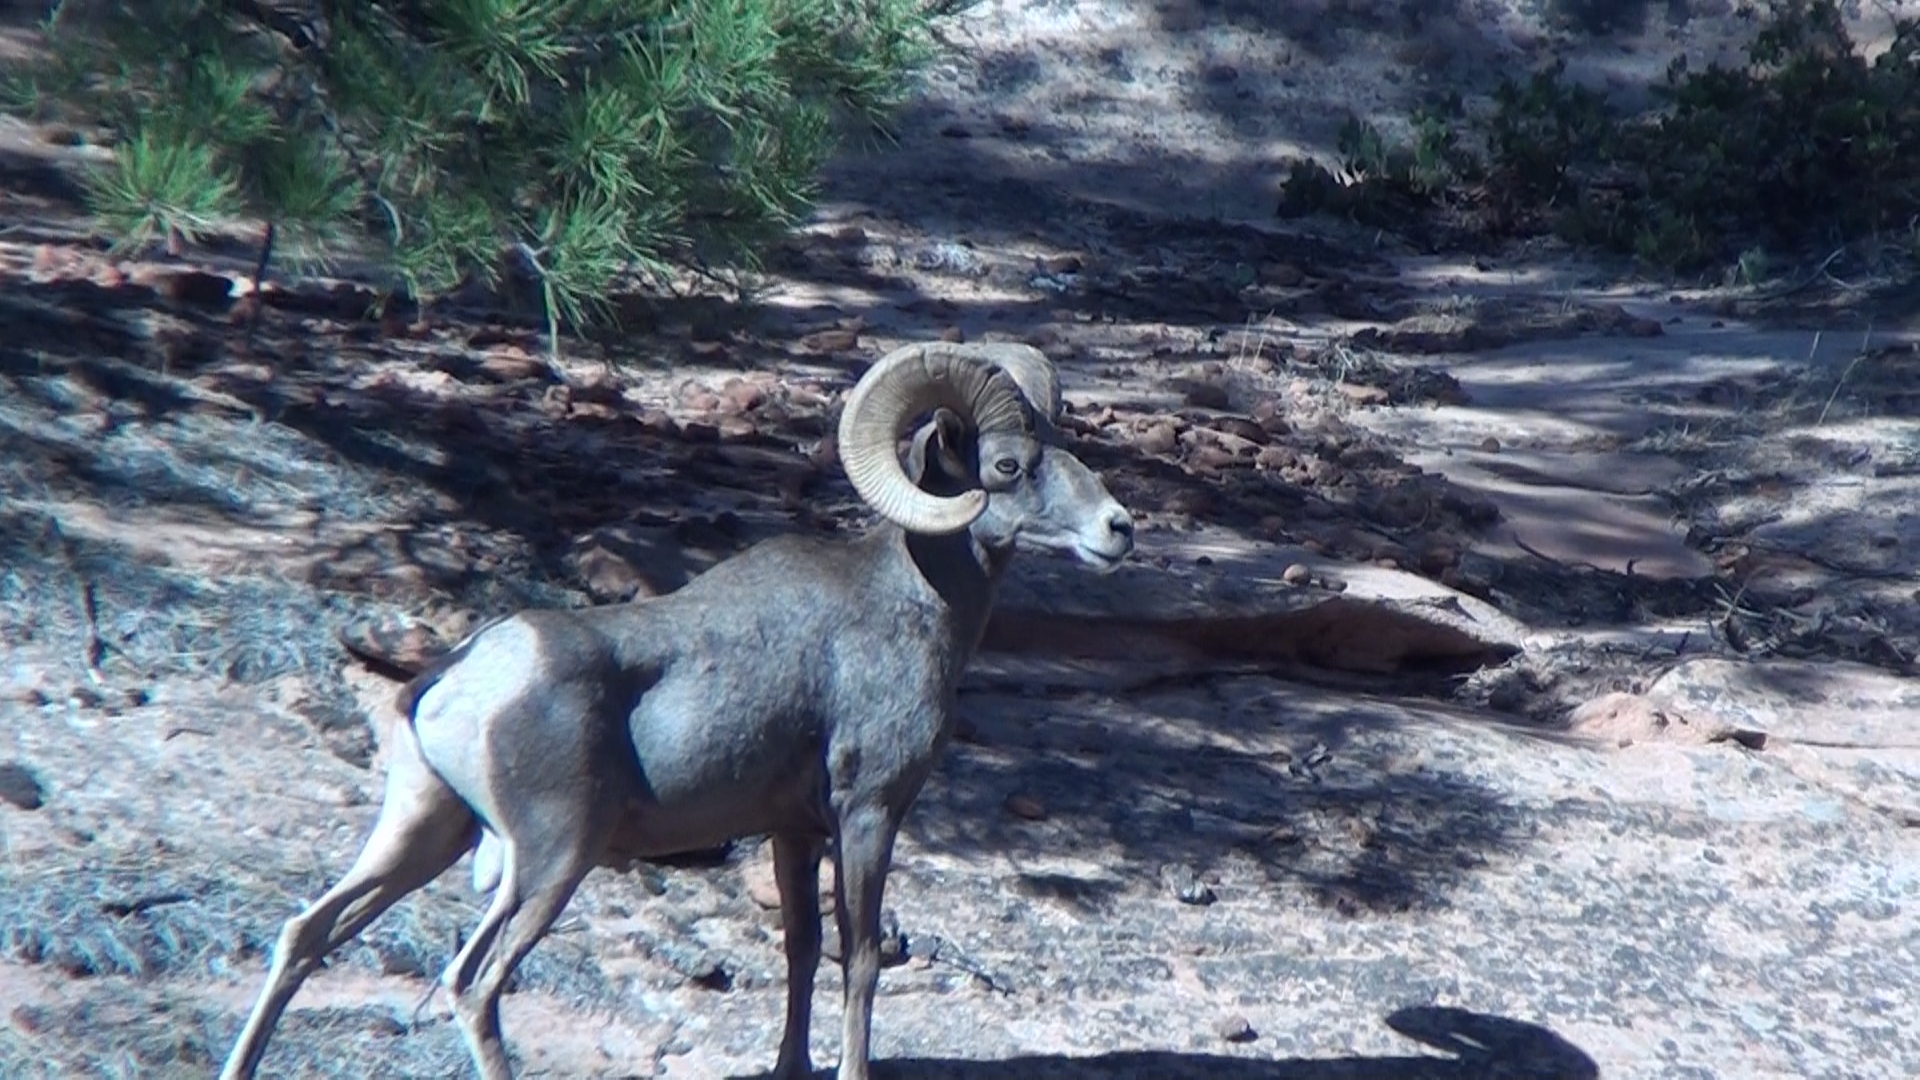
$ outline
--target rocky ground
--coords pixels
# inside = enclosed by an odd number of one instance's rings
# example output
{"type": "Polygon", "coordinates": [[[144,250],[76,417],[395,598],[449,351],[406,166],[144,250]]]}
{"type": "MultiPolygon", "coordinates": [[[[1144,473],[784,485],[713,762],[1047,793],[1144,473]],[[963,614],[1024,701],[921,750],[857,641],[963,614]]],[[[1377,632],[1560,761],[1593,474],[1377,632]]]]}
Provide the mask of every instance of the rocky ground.
{"type": "MultiPolygon", "coordinates": [[[[1544,248],[1439,255],[1334,222],[1272,218],[1281,157],[1323,150],[1349,108],[1390,126],[1435,85],[1483,91],[1492,73],[1564,54],[1579,75],[1631,97],[1677,48],[1712,56],[1739,39],[1739,15],[1710,4],[1616,5],[1605,28],[1574,3],[986,3],[951,28],[961,54],[902,123],[898,145],[849,151],[815,220],[772,258],[750,297],[623,298],[625,336],[571,345],[556,373],[530,320],[475,302],[415,318],[367,319],[356,281],[292,282],[247,295],[241,239],[176,262],[109,257],[73,207],[69,140],[15,124],[0,138],[0,962],[0,1074],[205,1076],[235,1034],[279,922],[342,870],[370,824],[394,674],[481,617],[524,604],[578,604],[660,593],[765,534],[852,530],[864,520],[826,439],[842,392],[887,347],[928,336],[1030,340],[1063,366],[1074,445],[1143,521],[1139,555],[1111,578],[1038,557],[1020,565],[964,696],[965,729],[910,821],[888,897],[895,932],[875,1036],[892,1076],[977,1078],[1904,1077],[1920,1070],[1913,1014],[1920,875],[1919,582],[1920,356],[1906,306],[1816,275],[1752,289],[1673,288],[1544,248]]],[[[507,1002],[507,1029],[529,1071],[564,1076],[754,1076],[773,1062],[782,964],[764,848],[748,841],[723,854],[594,875],[507,1002]]],[[[478,908],[460,869],[390,915],[302,992],[273,1046],[273,1075],[454,1076],[465,1058],[441,1007],[415,1008],[478,908]]],[[[816,1055],[836,1053],[838,976],[823,971],[816,1055]]]]}

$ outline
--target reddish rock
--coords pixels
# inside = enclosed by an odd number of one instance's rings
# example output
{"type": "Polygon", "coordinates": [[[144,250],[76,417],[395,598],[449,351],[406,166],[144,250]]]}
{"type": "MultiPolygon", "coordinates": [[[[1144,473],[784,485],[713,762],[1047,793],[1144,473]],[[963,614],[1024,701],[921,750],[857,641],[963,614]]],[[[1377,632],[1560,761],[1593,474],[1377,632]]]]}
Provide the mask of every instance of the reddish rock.
{"type": "Polygon", "coordinates": [[[1231,407],[1231,403],[1227,390],[1215,382],[1193,379],[1178,379],[1172,381],[1170,385],[1181,392],[1188,404],[1198,408],[1223,410],[1231,407]]]}
{"type": "Polygon", "coordinates": [[[1187,457],[1188,462],[1196,468],[1204,471],[1217,472],[1231,467],[1240,463],[1240,459],[1231,451],[1216,445],[1201,444],[1193,447],[1187,457]]]}
{"type": "Polygon", "coordinates": [[[1168,496],[1163,505],[1167,512],[1198,517],[1205,516],[1213,510],[1216,501],[1208,488],[1195,486],[1181,489],[1168,496]]]}
{"type": "Polygon", "coordinates": [[[1212,426],[1217,431],[1254,444],[1263,445],[1270,441],[1269,433],[1255,421],[1238,417],[1224,417],[1215,420],[1212,426]]]}
{"type": "Polygon", "coordinates": [[[488,352],[479,362],[479,370],[488,378],[501,382],[516,382],[543,377],[547,372],[547,366],[544,361],[516,348],[506,347],[488,352]]]}
{"type": "Polygon", "coordinates": [[[1277,398],[1267,398],[1257,403],[1252,411],[1252,420],[1270,436],[1281,436],[1290,433],[1291,427],[1285,417],[1285,405],[1277,398]]]}
{"type": "Polygon", "coordinates": [[[1136,437],[1135,442],[1140,449],[1150,454],[1164,454],[1172,452],[1179,444],[1179,434],[1174,424],[1163,421],[1150,426],[1136,437]]]}
{"type": "Polygon", "coordinates": [[[565,559],[582,583],[588,587],[588,596],[601,603],[619,603],[643,596],[653,596],[653,587],[635,565],[594,538],[589,538],[565,559]]]}
{"type": "Polygon", "coordinates": [[[1043,819],[1047,816],[1047,811],[1043,803],[1035,797],[1017,793],[1008,796],[1005,802],[1006,809],[1016,816],[1026,820],[1035,821],[1043,819]]]}
{"type": "Polygon", "coordinates": [[[720,390],[720,401],[719,408],[723,411],[732,414],[744,413],[757,408],[768,399],[765,387],[741,378],[735,377],[729,379],[720,390]]]}
{"type": "Polygon", "coordinates": [[[589,420],[611,421],[619,419],[623,414],[622,410],[615,405],[597,401],[576,401],[571,403],[568,412],[570,418],[589,420]]]}
{"type": "Polygon", "coordinates": [[[1255,466],[1263,470],[1276,471],[1284,469],[1297,463],[1297,455],[1289,448],[1269,446],[1259,451],[1255,458],[1255,466]]]}
{"type": "Polygon", "coordinates": [[[827,354],[846,352],[855,349],[859,342],[858,330],[835,328],[804,335],[800,340],[801,346],[812,353],[827,354]]]}

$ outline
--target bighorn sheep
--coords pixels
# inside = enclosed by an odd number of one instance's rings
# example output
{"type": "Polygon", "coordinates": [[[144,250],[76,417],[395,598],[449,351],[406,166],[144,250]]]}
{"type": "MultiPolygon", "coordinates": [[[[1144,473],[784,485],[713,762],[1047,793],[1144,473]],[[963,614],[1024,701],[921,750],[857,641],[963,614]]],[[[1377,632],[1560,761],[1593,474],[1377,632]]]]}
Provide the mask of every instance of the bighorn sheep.
{"type": "Polygon", "coordinates": [[[879,969],[881,899],[897,832],[949,736],[956,684],[983,634],[995,588],[1016,545],[1070,552],[1100,570],[1112,570],[1133,548],[1133,521],[1096,475],[1055,439],[1060,397],[1055,369],[1036,349],[1012,344],[905,346],[876,362],[848,395],[839,428],[840,453],[855,490],[885,521],[852,542],[779,536],[720,564],[674,593],[637,603],[568,611],[525,611],[480,628],[401,690],[383,803],[369,839],[344,878],[282,928],[264,987],[224,1067],[224,1078],[252,1076],[275,1025],[304,978],[397,900],[435,878],[475,845],[475,885],[493,894],[481,922],[440,978],[475,1066],[487,1080],[511,1077],[497,1010],[504,985],[594,866],[615,856],[658,856],[771,833],[788,967],[785,1026],[774,1075],[782,1080],[811,1076],[810,1007],[821,947],[818,863],[832,841],[845,980],[839,1080],[867,1080],[871,1016],[879,969]],[[903,468],[896,445],[906,423],[929,411],[903,468]]]}

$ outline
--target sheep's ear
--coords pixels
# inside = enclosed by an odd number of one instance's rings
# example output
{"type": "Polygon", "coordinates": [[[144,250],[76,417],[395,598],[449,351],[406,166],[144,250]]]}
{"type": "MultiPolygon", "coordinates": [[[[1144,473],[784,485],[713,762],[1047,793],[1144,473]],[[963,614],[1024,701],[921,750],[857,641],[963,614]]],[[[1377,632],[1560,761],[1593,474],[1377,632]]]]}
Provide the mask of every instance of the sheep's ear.
{"type": "Polygon", "coordinates": [[[954,411],[943,408],[935,411],[932,426],[936,433],[933,445],[941,469],[953,478],[965,480],[970,487],[978,487],[976,439],[972,427],[954,411]]]}
{"type": "Polygon", "coordinates": [[[926,477],[930,465],[936,475],[935,479],[961,490],[978,487],[974,434],[969,424],[954,411],[942,408],[935,410],[930,420],[917,431],[913,439],[907,462],[908,475],[918,484],[926,477]]]}

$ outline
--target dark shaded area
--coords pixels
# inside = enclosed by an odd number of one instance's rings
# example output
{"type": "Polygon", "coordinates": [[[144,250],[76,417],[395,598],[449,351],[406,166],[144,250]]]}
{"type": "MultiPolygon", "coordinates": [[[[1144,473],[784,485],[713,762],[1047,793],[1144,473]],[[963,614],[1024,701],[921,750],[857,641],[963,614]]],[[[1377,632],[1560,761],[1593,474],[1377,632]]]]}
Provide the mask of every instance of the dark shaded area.
{"type": "MultiPolygon", "coordinates": [[[[270,334],[251,360],[233,328],[212,312],[171,303],[139,288],[108,289],[82,281],[20,287],[0,302],[0,599],[0,627],[8,637],[40,638],[76,628],[82,591],[94,592],[110,670],[131,661],[138,676],[207,669],[248,683],[298,670],[324,680],[341,658],[333,633],[351,613],[436,592],[488,614],[525,605],[585,602],[565,558],[574,531],[620,522],[682,525],[677,538],[691,546],[740,543],[748,536],[737,516],[714,519],[687,511],[721,484],[766,499],[765,474],[693,457],[691,445],[609,420],[544,427],[536,405],[547,384],[535,379],[486,411],[408,389],[401,380],[371,391],[350,385],[368,373],[370,333],[314,341],[298,316],[269,315],[270,334]],[[191,564],[171,566],[167,542],[130,530],[121,542],[55,522],[76,510],[109,523],[158,513],[190,537],[247,528],[281,536],[285,566],[305,569],[302,581],[247,573],[208,577],[191,564]],[[284,654],[244,658],[250,649],[284,654]]],[[[473,362],[455,354],[449,366],[474,379],[473,362]]]]}
{"type": "MultiPolygon", "coordinates": [[[[1154,7],[1163,28],[1170,34],[1224,25],[1276,36],[1320,59],[1334,59],[1353,46],[1358,35],[1380,38],[1415,38],[1452,25],[1479,27],[1481,21],[1470,16],[1461,0],[1401,0],[1346,2],[1339,0],[1295,0],[1286,4],[1261,0],[1156,0],[1154,7]]],[[[1557,6],[1577,6],[1606,0],[1548,0],[1557,6]]],[[[1639,0],[1612,5],[1624,7],[1640,6],[1639,0]]]]}
{"type": "Polygon", "coordinates": [[[1584,1051],[1547,1028],[1525,1022],[1453,1008],[1423,1006],[1400,1009],[1384,1019],[1386,1024],[1401,1034],[1454,1056],[1447,1059],[1421,1055],[1263,1061],[1247,1057],[1155,1051],[1120,1052],[1085,1056],[1035,1055],[988,1061],[953,1059],[894,1059],[875,1063],[876,1076],[890,1080],[1363,1080],[1598,1080],[1600,1068],[1584,1051]]]}
{"type": "MultiPolygon", "coordinates": [[[[12,199],[43,199],[78,208],[84,201],[85,192],[70,170],[63,168],[56,162],[45,157],[0,149],[0,191],[12,199]]],[[[0,16],[7,14],[0,10],[0,16]]]]}
{"type": "MultiPolygon", "coordinates": [[[[1548,0],[1546,7],[1562,25],[1576,32],[1595,36],[1619,33],[1636,34],[1645,30],[1649,19],[1650,0],[1548,0]]],[[[1691,0],[1665,0],[1666,17],[1671,23],[1682,23],[1690,16],[1691,0]]]]}
{"type": "MultiPolygon", "coordinates": [[[[524,565],[547,594],[579,585],[568,557],[578,536],[607,526],[672,527],[676,542],[723,552],[792,527],[833,529],[862,515],[837,470],[822,471],[794,451],[825,434],[833,419],[820,408],[756,412],[736,435],[639,415],[622,405],[617,384],[557,388],[539,377],[501,380],[482,371],[475,348],[458,340],[514,331],[458,326],[428,350],[378,339],[373,324],[350,324],[316,339],[312,320],[270,310],[252,357],[235,354],[232,328],[214,315],[131,290],[108,290],[82,282],[29,286],[6,302],[9,347],[0,348],[0,373],[22,418],[0,426],[0,439],[21,485],[125,508],[168,506],[227,523],[268,525],[291,505],[343,522],[404,521],[404,529],[367,535],[314,569],[313,585],[384,600],[377,578],[410,573],[425,585],[474,604],[473,552],[438,552],[461,534],[501,544],[497,570],[524,565]],[[443,375],[466,386],[454,394],[425,390],[398,375],[368,378],[381,365],[443,375]],[[167,450],[115,451],[118,437],[165,441],[167,450]],[[251,452],[223,434],[243,424],[251,452]]],[[[1246,529],[1329,497],[1252,470],[1198,473],[1083,425],[1074,449],[1106,474],[1122,501],[1145,511],[1188,505],[1216,524],[1246,529]]],[[[1176,306],[1169,277],[1061,298],[1100,317],[1140,317],[1135,300],[1176,306]]],[[[1483,511],[1436,480],[1407,472],[1392,482],[1445,504],[1444,515],[1474,517],[1483,511]]],[[[1361,487],[1337,496],[1362,512],[1387,512],[1399,493],[1361,487]]],[[[640,559],[659,542],[629,532],[606,546],[640,559]]],[[[1196,424],[1230,423],[1230,409],[1190,408],[1179,413],[1196,424]]],[[[880,289],[888,284],[863,271],[843,271],[840,280],[880,289]]],[[[1306,445],[1286,453],[1335,457],[1359,450],[1306,445]]],[[[1000,308],[980,315],[997,323],[1043,317],[1000,308]]],[[[1187,234],[1188,247],[1230,244],[1229,235],[1187,234]]],[[[857,354],[829,361],[854,375],[857,354]]],[[[792,342],[757,342],[775,357],[792,342]]],[[[1219,308],[1224,325],[1246,310],[1219,308]]]]}
{"type": "MultiPolygon", "coordinates": [[[[1150,149],[1150,139],[1119,157],[1103,149],[1097,162],[1079,151],[1088,127],[1070,116],[998,113],[988,125],[934,100],[909,107],[892,127],[916,157],[951,161],[945,173],[985,187],[1013,179],[1080,192],[1093,200],[1169,209],[1169,186],[1178,193],[1175,203],[1196,220],[1208,218],[1210,205],[1244,205],[1250,192],[1278,193],[1287,169],[1274,147],[1287,142],[1330,153],[1349,112],[1367,106],[1328,75],[1356,53],[1392,56],[1381,103],[1398,112],[1441,102],[1450,91],[1490,94],[1504,78],[1522,78],[1556,51],[1534,42],[1521,51],[1483,12],[1459,0],[1156,0],[1144,10],[1158,32],[1135,44],[1124,35],[1097,56],[1101,80],[1087,91],[1097,101],[1110,85],[1123,88],[1136,81],[1135,68],[1161,76],[1175,45],[1199,50],[1198,64],[1175,77],[1168,111],[1205,118],[1246,140],[1223,153],[1189,157],[1150,149]],[[1227,30],[1257,38],[1257,46],[1224,52],[1227,30]],[[928,139],[931,131],[954,137],[928,139]]],[[[1641,33],[1648,24],[1646,0],[1613,3],[1582,0],[1544,0],[1548,25],[1566,36],[1560,51],[1599,51],[1616,35],[1641,33]]],[[[1016,46],[992,51],[971,46],[963,59],[981,90],[1012,103],[1048,78],[1048,56],[1016,46]]],[[[869,205],[891,193],[859,183],[858,174],[878,162],[852,154],[828,192],[847,191],[869,205]]],[[[1069,222],[1037,213],[1023,222],[1023,232],[1061,240],[1069,222]]],[[[1680,25],[1693,17],[1690,0],[1668,0],[1668,20],[1680,25]]],[[[1645,87],[1618,86],[1622,94],[1643,99],[1645,87]]],[[[976,239],[992,233],[992,223],[968,228],[976,239]]],[[[926,221],[926,216],[900,205],[903,219],[926,221]]],[[[1471,241],[1452,229],[1449,242],[1471,241]]]]}
{"type": "MultiPolygon", "coordinates": [[[[906,829],[918,843],[938,852],[992,850],[1040,860],[1065,846],[1100,858],[1114,878],[1091,880],[1048,875],[1020,879],[1015,889],[1032,899],[1061,899],[1078,908],[1100,912],[1121,890],[1161,890],[1166,867],[1225,877],[1223,887],[1242,899],[1269,887],[1302,892],[1344,915],[1396,913],[1439,907],[1481,867],[1519,852],[1531,842],[1532,826],[1500,793],[1453,770],[1399,760],[1387,750],[1404,713],[1391,701],[1350,694],[1329,702],[1305,690],[1269,695],[1258,681],[1216,677],[1126,693],[1124,701],[1103,703],[1101,694],[1014,697],[995,693],[964,694],[959,703],[964,729],[917,803],[906,829]],[[1037,824],[1009,814],[1002,803],[1012,793],[1040,800],[1046,818],[1037,824]]],[[[976,900],[989,909],[1006,899],[984,895],[976,900]]],[[[1076,958],[1056,957],[1070,971],[1076,958]]]]}
{"type": "Polygon", "coordinates": [[[0,800],[22,810],[33,811],[41,808],[45,801],[45,786],[34,769],[28,764],[17,761],[0,762],[0,800]]]}
{"type": "Polygon", "coordinates": [[[1518,649],[1483,642],[1448,628],[1398,615],[1377,604],[1330,599],[1312,608],[1268,615],[1141,619],[1072,617],[1000,606],[981,646],[996,651],[1089,658],[1150,660],[1179,655],[1264,666],[1302,665],[1335,671],[1356,669],[1385,678],[1400,676],[1411,686],[1424,678],[1442,683],[1512,656],[1518,649]],[[1359,668],[1354,638],[1395,636],[1394,647],[1405,651],[1396,659],[1386,648],[1378,652],[1383,668],[1359,668]]]}

